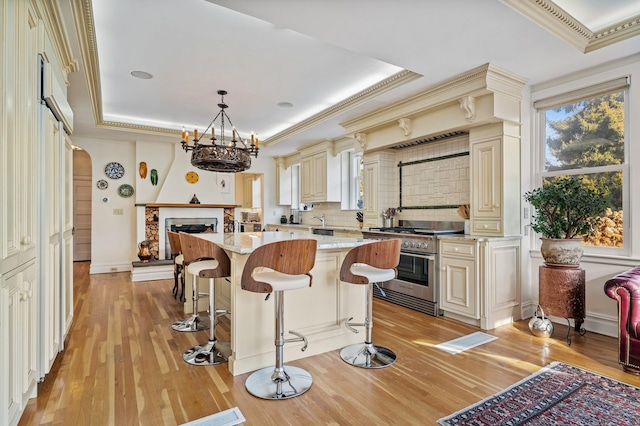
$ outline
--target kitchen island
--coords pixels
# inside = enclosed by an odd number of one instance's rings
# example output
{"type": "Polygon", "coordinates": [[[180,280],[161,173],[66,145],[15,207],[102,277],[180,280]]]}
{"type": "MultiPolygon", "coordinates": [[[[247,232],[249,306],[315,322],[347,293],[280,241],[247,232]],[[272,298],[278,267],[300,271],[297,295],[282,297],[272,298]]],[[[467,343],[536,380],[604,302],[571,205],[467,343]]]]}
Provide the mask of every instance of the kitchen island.
{"type": "MultiPolygon", "coordinates": [[[[231,272],[230,283],[225,279],[216,279],[216,301],[217,309],[230,309],[231,337],[231,354],[228,365],[229,370],[234,376],[275,364],[274,334],[275,322],[273,297],[265,302],[265,295],[242,290],[241,278],[246,261],[252,251],[258,247],[269,243],[291,239],[314,239],[318,242],[315,265],[311,272],[313,285],[309,288],[285,292],[285,330],[293,330],[305,335],[309,343],[306,351],[301,352],[302,343],[288,343],[284,348],[285,362],[338,349],[362,341],[362,334],[351,333],[344,325],[344,321],[353,316],[357,322],[365,319],[365,300],[367,287],[341,282],[339,278],[340,267],[348,251],[367,242],[361,239],[325,236],[306,233],[284,232],[257,232],[253,233],[203,233],[194,235],[217,244],[226,251],[231,260],[231,272]]],[[[202,282],[200,286],[203,290],[207,286],[202,282]]]]}

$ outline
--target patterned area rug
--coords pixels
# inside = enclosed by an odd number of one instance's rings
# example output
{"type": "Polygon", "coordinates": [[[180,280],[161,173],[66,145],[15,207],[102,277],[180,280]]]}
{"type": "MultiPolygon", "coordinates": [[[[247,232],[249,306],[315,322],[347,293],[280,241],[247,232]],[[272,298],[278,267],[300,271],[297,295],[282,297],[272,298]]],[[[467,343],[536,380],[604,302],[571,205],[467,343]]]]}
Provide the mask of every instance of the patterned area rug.
{"type": "Polygon", "coordinates": [[[554,362],[507,389],[476,404],[438,421],[442,425],[471,425],[475,426],[516,425],[599,425],[632,426],[640,424],[640,389],[563,363],[554,362]]]}

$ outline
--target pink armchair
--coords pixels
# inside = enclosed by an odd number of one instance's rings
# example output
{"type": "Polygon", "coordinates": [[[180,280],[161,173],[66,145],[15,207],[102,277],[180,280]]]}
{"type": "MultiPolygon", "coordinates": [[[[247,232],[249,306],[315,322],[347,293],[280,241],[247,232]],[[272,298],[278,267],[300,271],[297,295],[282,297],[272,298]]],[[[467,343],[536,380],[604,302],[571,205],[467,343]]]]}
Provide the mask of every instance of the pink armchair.
{"type": "Polygon", "coordinates": [[[623,368],[626,372],[634,374],[640,374],[640,265],[617,275],[607,281],[604,287],[605,293],[610,297],[618,301],[619,321],[619,363],[623,365],[623,368]]]}

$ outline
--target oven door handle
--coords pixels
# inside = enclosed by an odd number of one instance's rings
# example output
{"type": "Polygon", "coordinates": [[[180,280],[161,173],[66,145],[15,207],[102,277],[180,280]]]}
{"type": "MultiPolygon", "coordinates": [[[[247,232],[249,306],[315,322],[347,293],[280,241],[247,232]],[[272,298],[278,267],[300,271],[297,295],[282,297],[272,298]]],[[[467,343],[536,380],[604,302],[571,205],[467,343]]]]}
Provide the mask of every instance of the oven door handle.
{"type": "Polygon", "coordinates": [[[402,252],[399,254],[416,258],[427,259],[425,260],[435,261],[435,255],[426,255],[418,254],[407,252],[402,252]]]}

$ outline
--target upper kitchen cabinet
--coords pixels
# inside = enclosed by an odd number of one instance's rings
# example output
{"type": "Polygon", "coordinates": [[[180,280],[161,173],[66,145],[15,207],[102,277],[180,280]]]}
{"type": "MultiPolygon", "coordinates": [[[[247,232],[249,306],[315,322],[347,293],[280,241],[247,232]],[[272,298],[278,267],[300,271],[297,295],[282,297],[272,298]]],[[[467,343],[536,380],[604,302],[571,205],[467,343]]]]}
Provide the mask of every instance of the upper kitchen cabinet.
{"type": "Polygon", "coordinates": [[[300,201],[300,172],[299,155],[285,157],[276,157],[276,204],[280,205],[291,206],[294,208],[298,208],[300,201]]]}
{"type": "Polygon", "coordinates": [[[334,155],[333,142],[323,142],[300,151],[300,158],[301,202],[339,202],[341,194],[341,162],[338,156],[334,155]]]}
{"type": "Polygon", "coordinates": [[[519,125],[506,123],[499,123],[472,129],[470,133],[471,159],[470,169],[471,173],[471,235],[491,235],[495,236],[516,235],[520,233],[520,222],[519,218],[520,206],[520,148],[519,125]]]}
{"type": "Polygon", "coordinates": [[[397,192],[393,190],[397,187],[397,179],[392,179],[387,171],[396,169],[393,154],[386,150],[364,155],[363,168],[363,184],[364,188],[363,201],[363,227],[366,228],[381,226],[381,212],[383,207],[396,206],[397,202],[396,196],[397,192]],[[391,194],[393,194],[393,200],[391,194]]]}

